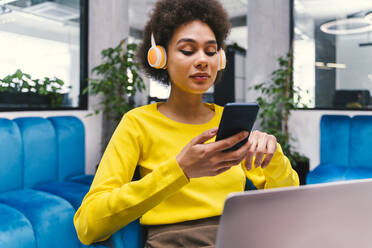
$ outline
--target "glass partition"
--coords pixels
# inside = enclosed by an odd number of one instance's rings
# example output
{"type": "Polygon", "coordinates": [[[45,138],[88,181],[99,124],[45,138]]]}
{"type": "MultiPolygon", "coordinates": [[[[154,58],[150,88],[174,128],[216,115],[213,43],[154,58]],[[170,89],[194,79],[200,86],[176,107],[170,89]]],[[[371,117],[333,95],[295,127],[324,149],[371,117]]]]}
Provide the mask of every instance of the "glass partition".
{"type": "Polygon", "coordinates": [[[86,83],[87,73],[87,0],[56,0],[52,1],[40,0],[2,0],[0,5],[0,110],[55,109],[86,108],[87,103],[86,96],[81,96],[82,89],[86,83]]]}
{"type": "Polygon", "coordinates": [[[293,75],[294,84],[302,89],[302,102],[311,108],[330,109],[372,109],[371,95],[372,91],[372,0],[294,0],[293,11],[293,53],[294,57],[293,64],[294,68],[293,75]]]}

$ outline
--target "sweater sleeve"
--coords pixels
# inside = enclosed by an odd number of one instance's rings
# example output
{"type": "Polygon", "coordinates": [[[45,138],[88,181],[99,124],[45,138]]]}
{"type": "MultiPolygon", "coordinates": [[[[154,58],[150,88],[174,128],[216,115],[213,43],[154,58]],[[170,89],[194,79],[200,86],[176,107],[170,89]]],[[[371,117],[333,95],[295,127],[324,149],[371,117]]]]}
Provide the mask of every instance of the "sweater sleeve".
{"type": "Polygon", "coordinates": [[[183,171],[178,164],[175,157],[165,161],[157,166],[153,171],[137,181],[131,181],[141,153],[140,133],[130,115],[126,114],[115,131],[110,141],[102,158],[91,187],[74,217],[74,224],[80,241],[84,244],[89,244],[107,239],[114,233],[132,221],[138,218],[185,185],[189,182],[183,171]]]}
{"type": "Polygon", "coordinates": [[[260,167],[254,169],[254,159],[253,162],[252,169],[248,171],[245,165],[245,160],[242,164],[242,167],[247,177],[254,185],[258,189],[263,189],[280,187],[293,186],[299,186],[299,179],[297,173],[293,169],[288,158],[284,154],[280,145],[281,144],[277,144],[277,149],[273,157],[268,166],[263,169],[260,167]]]}

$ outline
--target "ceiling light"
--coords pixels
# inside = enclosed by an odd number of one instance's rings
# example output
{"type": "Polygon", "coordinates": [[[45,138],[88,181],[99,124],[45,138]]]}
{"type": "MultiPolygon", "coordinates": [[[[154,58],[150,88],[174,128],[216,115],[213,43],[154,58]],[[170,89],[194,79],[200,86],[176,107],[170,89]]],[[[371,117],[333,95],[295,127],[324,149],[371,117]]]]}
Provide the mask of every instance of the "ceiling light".
{"type": "Polygon", "coordinates": [[[324,32],[329,34],[340,35],[353,34],[367,32],[372,31],[372,20],[371,20],[364,18],[352,18],[350,19],[344,19],[332,21],[324,24],[320,26],[320,29],[324,32]]]}
{"type": "Polygon", "coordinates": [[[331,63],[327,63],[326,66],[329,67],[334,68],[345,69],[346,67],[346,65],[345,64],[331,63]]]}
{"type": "Polygon", "coordinates": [[[328,69],[333,68],[344,69],[346,68],[346,64],[334,63],[329,63],[319,62],[315,62],[315,66],[322,69],[328,69]]]}
{"type": "Polygon", "coordinates": [[[372,46],[372,42],[368,42],[364,43],[359,43],[359,47],[361,47],[372,46]]]}

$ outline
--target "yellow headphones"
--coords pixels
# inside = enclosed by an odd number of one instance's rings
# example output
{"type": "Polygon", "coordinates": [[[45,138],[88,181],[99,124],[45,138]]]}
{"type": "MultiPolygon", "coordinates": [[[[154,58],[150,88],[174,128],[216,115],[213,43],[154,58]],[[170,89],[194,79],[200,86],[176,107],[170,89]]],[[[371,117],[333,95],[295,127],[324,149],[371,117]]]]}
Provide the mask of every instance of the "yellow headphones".
{"type": "MultiPolygon", "coordinates": [[[[150,66],[157,69],[162,69],[166,68],[167,58],[167,56],[165,48],[161,46],[157,45],[156,45],[153,33],[151,33],[151,47],[148,51],[147,55],[147,59],[150,66]]],[[[224,50],[221,48],[218,52],[218,70],[220,70],[225,69],[226,65],[226,56],[224,50]]]]}
{"type": "Polygon", "coordinates": [[[224,50],[221,48],[218,52],[219,59],[218,60],[218,71],[225,69],[226,65],[226,56],[224,50]]]}
{"type": "Polygon", "coordinates": [[[147,59],[150,66],[155,68],[157,69],[161,69],[165,68],[167,61],[167,56],[165,48],[161,46],[157,45],[156,45],[153,33],[151,33],[151,47],[148,51],[147,55],[147,59]]]}

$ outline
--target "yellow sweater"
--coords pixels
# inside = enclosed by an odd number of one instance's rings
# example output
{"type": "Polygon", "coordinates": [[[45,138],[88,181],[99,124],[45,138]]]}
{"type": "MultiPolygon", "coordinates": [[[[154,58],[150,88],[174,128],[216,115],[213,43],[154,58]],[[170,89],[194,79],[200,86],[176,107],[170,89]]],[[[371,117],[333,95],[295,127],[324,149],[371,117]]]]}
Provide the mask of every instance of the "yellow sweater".
{"type": "Polygon", "coordinates": [[[231,192],[243,191],[245,186],[245,175],[258,189],[298,185],[298,176],[291,166],[288,159],[283,155],[280,144],[271,162],[265,169],[257,168],[247,171],[243,165],[234,166],[229,170],[217,176],[188,179],[174,158],[191,139],[208,129],[218,127],[222,114],[223,108],[213,104],[206,105],[215,111],[215,116],[208,123],[197,125],[180,123],[172,120],[160,113],[157,109],[158,104],[150,104],[130,111],[125,114],[112,137],[103,156],[91,187],[74,217],[74,223],[80,240],[85,244],[104,240],[121,228],[141,216],[141,223],[146,225],[175,223],[185,221],[221,215],[225,198],[231,192]],[[137,164],[140,168],[141,179],[137,181],[131,181],[137,164]]]}

